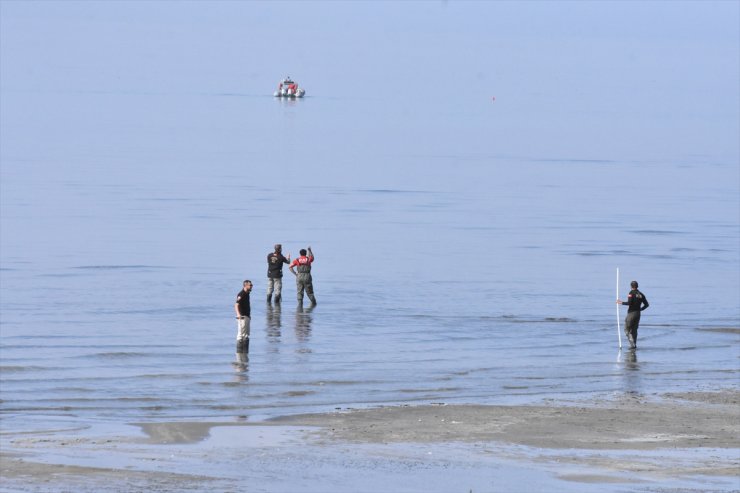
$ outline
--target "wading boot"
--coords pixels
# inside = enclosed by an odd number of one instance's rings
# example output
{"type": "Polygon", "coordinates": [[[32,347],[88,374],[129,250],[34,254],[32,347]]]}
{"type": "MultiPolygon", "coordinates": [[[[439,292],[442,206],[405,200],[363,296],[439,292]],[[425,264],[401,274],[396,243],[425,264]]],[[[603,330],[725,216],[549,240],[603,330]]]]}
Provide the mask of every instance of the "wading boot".
{"type": "Polygon", "coordinates": [[[270,294],[268,294],[266,300],[267,304],[270,304],[271,302],[272,295],[270,294]]]}
{"type": "Polygon", "coordinates": [[[309,298],[313,307],[314,306],[317,304],[316,299],[314,295],[309,295],[309,298]]]}
{"type": "Polygon", "coordinates": [[[246,353],[250,352],[249,351],[249,345],[250,339],[248,336],[244,341],[244,348],[243,352],[246,353]]]}
{"type": "Polygon", "coordinates": [[[275,297],[274,301],[276,304],[281,303],[281,295],[279,294],[277,295],[275,295],[275,297]]]}
{"type": "Polygon", "coordinates": [[[244,345],[244,340],[237,340],[236,347],[236,351],[237,353],[241,353],[245,352],[244,345]]]}

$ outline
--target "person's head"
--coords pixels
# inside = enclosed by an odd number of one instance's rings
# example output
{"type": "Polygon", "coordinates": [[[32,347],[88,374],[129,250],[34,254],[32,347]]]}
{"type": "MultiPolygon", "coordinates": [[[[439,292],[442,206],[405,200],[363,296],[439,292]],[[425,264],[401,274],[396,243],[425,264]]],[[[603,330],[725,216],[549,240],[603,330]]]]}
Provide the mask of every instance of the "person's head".
{"type": "Polygon", "coordinates": [[[636,281],[632,281],[630,284],[631,288],[633,289],[637,289],[638,287],[638,282],[636,281]]]}
{"type": "Polygon", "coordinates": [[[307,250],[305,249],[301,249],[299,253],[300,253],[301,256],[303,256],[307,255],[307,250]]]}
{"type": "Polygon", "coordinates": [[[282,250],[282,245],[280,244],[275,244],[274,246],[274,250],[276,253],[280,253],[282,250]]]}
{"type": "Polygon", "coordinates": [[[244,280],[243,283],[243,290],[247,292],[251,291],[252,287],[252,282],[249,280],[244,280]]]}

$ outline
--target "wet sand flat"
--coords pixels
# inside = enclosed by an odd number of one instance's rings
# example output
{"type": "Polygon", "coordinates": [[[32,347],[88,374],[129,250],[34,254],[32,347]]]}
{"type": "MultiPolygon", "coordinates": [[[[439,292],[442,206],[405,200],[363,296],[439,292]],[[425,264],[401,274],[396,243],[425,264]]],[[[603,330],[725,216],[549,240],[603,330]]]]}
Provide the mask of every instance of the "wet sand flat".
{"type": "Polygon", "coordinates": [[[667,447],[700,447],[733,448],[740,447],[740,394],[736,391],[720,392],[698,392],[668,395],[660,401],[649,401],[639,398],[630,398],[588,406],[521,406],[439,405],[391,407],[324,414],[313,414],[277,419],[282,424],[319,426],[331,437],[356,442],[388,443],[393,442],[466,442],[495,441],[541,448],[604,449],[650,450],[667,447]]]}
{"type": "Polygon", "coordinates": [[[588,491],[610,491],[614,484],[630,482],[633,491],[665,491],[689,485],[712,483],[691,491],[732,491],[737,488],[740,466],[740,390],[667,394],[650,399],[630,395],[616,400],[529,406],[447,405],[398,406],[290,416],[257,423],[192,422],[159,422],[134,424],[140,433],[104,436],[50,432],[26,433],[3,437],[1,474],[5,491],[95,491],[103,486],[118,491],[226,491],[246,484],[256,491],[318,491],[339,484],[337,491],[377,491],[385,477],[405,491],[448,491],[457,475],[465,479],[466,491],[515,491],[523,479],[532,484],[577,492],[580,484],[588,491]],[[429,478],[439,482],[437,489],[429,486],[429,478]],[[323,474],[316,475],[316,464],[320,465],[323,474]]]}

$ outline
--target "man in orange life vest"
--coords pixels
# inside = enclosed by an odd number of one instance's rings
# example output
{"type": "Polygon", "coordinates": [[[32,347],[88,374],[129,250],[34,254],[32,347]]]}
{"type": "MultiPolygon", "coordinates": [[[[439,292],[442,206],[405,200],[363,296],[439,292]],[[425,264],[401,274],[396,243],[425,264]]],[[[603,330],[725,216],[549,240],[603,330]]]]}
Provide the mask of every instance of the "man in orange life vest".
{"type": "Polygon", "coordinates": [[[300,249],[300,256],[293,261],[289,269],[296,277],[297,295],[298,303],[303,304],[304,289],[313,306],[317,303],[314,295],[311,272],[311,267],[314,260],[314,256],[310,246],[306,249],[300,249]],[[297,268],[297,274],[294,268],[297,268]]]}

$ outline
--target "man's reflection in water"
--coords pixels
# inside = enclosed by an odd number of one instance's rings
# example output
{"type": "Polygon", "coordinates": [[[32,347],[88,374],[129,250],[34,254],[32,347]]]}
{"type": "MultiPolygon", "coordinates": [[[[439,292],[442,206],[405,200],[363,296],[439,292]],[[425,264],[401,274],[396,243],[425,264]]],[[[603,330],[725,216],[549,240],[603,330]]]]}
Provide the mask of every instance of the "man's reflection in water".
{"type": "Polygon", "coordinates": [[[625,387],[625,391],[638,394],[642,392],[641,380],[639,371],[640,367],[637,358],[636,350],[632,349],[624,352],[624,367],[625,387]]]}
{"type": "Polygon", "coordinates": [[[637,359],[637,355],[635,350],[629,350],[624,354],[625,368],[628,370],[634,371],[639,370],[639,365],[637,359]]]}
{"type": "Polygon", "coordinates": [[[295,331],[296,337],[299,342],[307,342],[310,338],[312,317],[311,313],[315,307],[311,306],[304,308],[302,304],[299,304],[296,312],[295,321],[295,331]]]}
{"type": "Polygon", "coordinates": [[[235,371],[235,382],[245,383],[249,381],[249,377],[248,373],[249,367],[249,358],[248,353],[240,352],[236,352],[236,361],[233,362],[232,365],[235,371]]]}
{"type": "MultiPolygon", "coordinates": [[[[274,306],[271,304],[267,306],[266,317],[267,341],[272,345],[279,343],[281,336],[281,305],[277,302],[274,306]]],[[[276,352],[277,348],[276,346],[270,350],[276,352]]]]}

